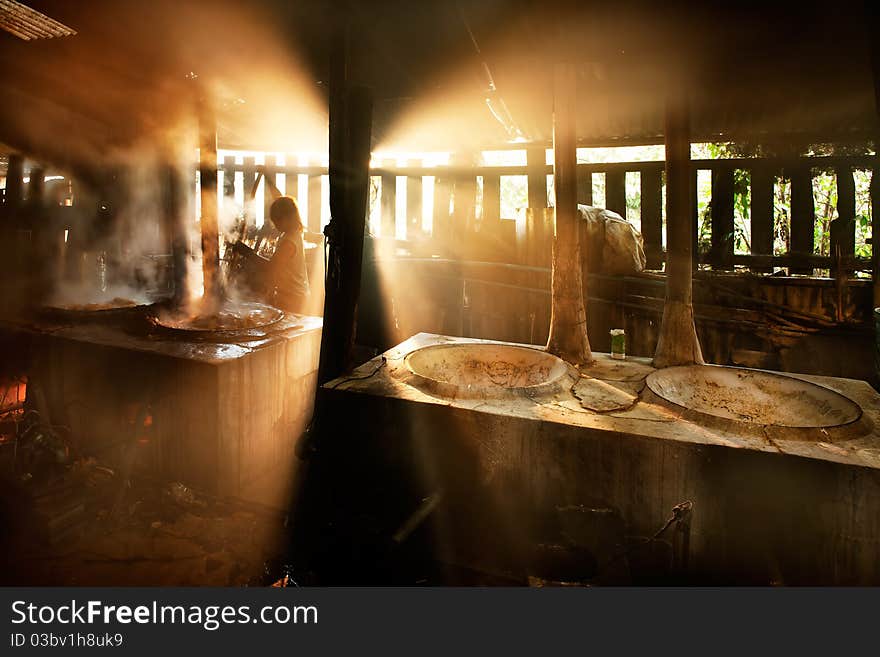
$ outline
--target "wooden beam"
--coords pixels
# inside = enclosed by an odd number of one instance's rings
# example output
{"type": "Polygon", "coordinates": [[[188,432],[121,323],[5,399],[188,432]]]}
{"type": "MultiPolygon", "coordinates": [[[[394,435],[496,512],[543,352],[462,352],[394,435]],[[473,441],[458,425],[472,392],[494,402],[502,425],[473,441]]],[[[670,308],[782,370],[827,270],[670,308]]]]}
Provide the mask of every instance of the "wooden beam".
{"type": "Polygon", "coordinates": [[[662,264],[662,178],[661,171],[642,171],[640,175],[641,197],[641,231],[644,239],[647,264],[648,269],[658,269],[662,264]]]}
{"type": "Polygon", "coordinates": [[[483,193],[482,216],[483,226],[487,228],[491,231],[495,229],[500,222],[501,218],[501,197],[500,176],[487,171],[483,174],[483,193]]]}
{"type": "Polygon", "coordinates": [[[589,365],[593,360],[588,338],[580,253],[579,219],[577,207],[576,104],[577,71],[573,64],[558,64],[554,71],[554,107],[553,116],[555,215],[555,235],[553,245],[551,317],[547,351],[577,365],[589,365]]]}
{"type": "MultiPolygon", "coordinates": [[[[814,238],[815,210],[812,185],[812,175],[808,165],[800,165],[789,169],[789,175],[791,182],[791,252],[795,255],[809,255],[814,253],[814,238]]],[[[790,273],[811,275],[814,271],[809,268],[791,268],[790,273]]]]}
{"type": "Polygon", "coordinates": [[[704,360],[695,328],[692,299],[693,245],[695,232],[694,219],[693,186],[695,175],[690,163],[690,120],[686,96],[680,91],[667,100],[665,123],[667,195],[667,234],[666,299],[654,361],[655,367],[700,363],[704,360]]]}
{"type": "Polygon", "coordinates": [[[733,269],[734,241],[734,171],[732,167],[717,167],[712,170],[711,205],[711,232],[712,236],[711,261],[714,269],[729,270],[733,269]]]}
{"type": "Polygon", "coordinates": [[[322,174],[313,174],[308,177],[307,193],[308,213],[308,231],[315,233],[321,233],[322,229],[321,222],[322,198],[322,174]]]}
{"type": "MultiPolygon", "coordinates": [[[[772,255],[774,239],[774,188],[775,176],[773,170],[765,164],[757,164],[750,170],[751,244],[751,253],[755,255],[772,255]]],[[[771,271],[764,267],[763,271],[771,271]]]]}

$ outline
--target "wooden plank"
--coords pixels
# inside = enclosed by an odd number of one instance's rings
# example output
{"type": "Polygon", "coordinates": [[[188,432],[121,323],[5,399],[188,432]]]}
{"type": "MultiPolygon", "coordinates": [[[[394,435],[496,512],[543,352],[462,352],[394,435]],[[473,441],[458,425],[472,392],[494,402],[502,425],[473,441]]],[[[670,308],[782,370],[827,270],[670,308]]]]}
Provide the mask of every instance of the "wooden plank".
{"type": "MultiPolygon", "coordinates": [[[[393,239],[396,234],[396,175],[392,173],[383,173],[381,176],[381,195],[380,199],[381,215],[381,222],[380,237],[387,238],[393,239]]],[[[392,161],[385,161],[385,167],[394,162],[392,161]]]]}
{"type": "MultiPolygon", "coordinates": [[[[417,239],[423,237],[422,222],[423,185],[422,176],[419,175],[415,176],[408,176],[406,182],[407,194],[406,201],[406,236],[408,240],[417,239]]],[[[417,161],[409,161],[408,166],[415,168],[420,166],[421,163],[417,161]]]]}
{"type": "Polygon", "coordinates": [[[712,171],[711,204],[711,261],[714,269],[729,270],[733,268],[734,242],[734,170],[729,167],[714,167],[712,171]]]}
{"type": "Polygon", "coordinates": [[[528,208],[539,209],[544,208],[548,206],[547,199],[547,180],[546,149],[542,147],[532,147],[527,150],[528,201],[528,208]]]}
{"type": "Polygon", "coordinates": [[[586,167],[579,165],[577,169],[578,189],[578,203],[590,206],[593,206],[592,187],[592,172],[586,167]]]}
{"type": "Polygon", "coordinates": [[[235,161],[234,156],[225,156],[223,159],[224,185],[223,194],[225,198],[234,199],[235,161]]]}
{"type": "MultiPolygon", "coordinates": [[[[772,255],[774,239],[774,202],[773,195],[775,179],[775,175],[771,167],[764,163],[753,166],[750,171],[751,245],[751,253],[757,255],[772,255]]],[[[757,271],[768,272],[772,270],[767,268],[753,268],[757,271]]]]}
{"type": "Polygon", "coordinates": [[[626,219],[626,199],[625,176],[625,171],[620,169],[606,171],[605,178],[606,209],[616,212],[626,219]]]}
{"type": "MultiPolygon", "coordinates": [[[[791,181],[791,251],[793,255],[812,255],[814,250],[814,235],[815,213],[812,185],[812,175],[809,167],[805,165],[798,165],[788,170],[791,181]]],[[[813,274],[811,267],[791,267],[790,274],[813,274]]]]}
{"type": "Polygon", "coordinates": [[[642,171],[640,175],[641,197],[641,230],[644,240],[648,269],[661,268],[663,255],[662,244],[662,176],[660,171],[642,171]]]}
{"type": "Polygon", "coordinates": [[[448,247],[450,220],[449,209],[451,194],[451,184],[448,178],[439,176],[435,178],[434,194],[433,217],[433,224],[432,235],[438,249],[441,253],[445,253],[448,247]]]}

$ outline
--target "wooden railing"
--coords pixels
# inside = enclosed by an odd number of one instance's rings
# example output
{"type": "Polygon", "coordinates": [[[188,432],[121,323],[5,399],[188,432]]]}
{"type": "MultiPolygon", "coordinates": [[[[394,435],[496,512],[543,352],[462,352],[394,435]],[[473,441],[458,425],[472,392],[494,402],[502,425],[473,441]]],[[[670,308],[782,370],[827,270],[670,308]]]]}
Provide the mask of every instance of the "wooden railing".
{"type": "MultiPolygon", "coordinates": [[[[853,170],[873,170],[876,164],[874,155],[692,160],[693,182],[692,212],[695,244],[697,239],[697,171],[711,171],[711,246],[698,256],[699,262],[715,270],[732,270],[738,267],[768,273],[774,267],[784,267],[794,274],[812,274],[815,270],[872,271],[872,261],[855,257],[856,194],[853,179],[853,170]],[[814,253],[815,213],[811,178],[818,171],[836,172],[838,218],[831,222],[831,247],[828,256],[814,253]],[[750,174],[751,238],[750,253],[734,252],[734,171],[747,170],[750,174]],[[774,253],[774,187],[780,178],[791,181],[790,252],[774,253]]],[[[381,221],[376,237],[380,242],[391,242],[418,255],[435,255],[536,265],[549,258],[546,228],[529,225],[542,213],[529,213],[524,227],[501,217],[501,184],[503,176],[525,176],[528,181],[528,205],[531,210],[547,208],[547,176],[552,173],[543,147],[527,149],[527,164],[512,166],[479,166],[455,164],[427,167],[413,161],[402,167],[386,163],[372,170],[372,176],[381,180],[381,221]],[[428,235],[421,227],[423,197],[421,178],[433,176],[433,227],[428,235]],[[396,239],[397,178],[406,177],[407,201],[405,234],[403,240],[396,239]],[[479,212],[477,201],[478,177],[482,182],[482,203],[479,212]],[[540,244],[527,243],[538,238],[540,244]]],[[[626,216],[626,173],[640,173],[640,218],[649,270],[662,268],[664,259],[663,184],[663,161],[607,163],[583,163],[578,165],[579,203],[592,204],[592,176],[605,174],[605,207],[626,216]]],[[[309,231],[321,232],[321,185],[328,168],[321,165],[280,165],[269,155],[261,166],[251,157],[239,163],[227,156],[221,165],[226,175],[242,171],[245,190],[249,189],[259,169],[270,175],[286,174],[288,191],[297,189],[298,175],[308,175],[308,201],[301,207],[309,231]]],[[[876,176],[871,185],[871,207],[880,208],[876,176]]]]}

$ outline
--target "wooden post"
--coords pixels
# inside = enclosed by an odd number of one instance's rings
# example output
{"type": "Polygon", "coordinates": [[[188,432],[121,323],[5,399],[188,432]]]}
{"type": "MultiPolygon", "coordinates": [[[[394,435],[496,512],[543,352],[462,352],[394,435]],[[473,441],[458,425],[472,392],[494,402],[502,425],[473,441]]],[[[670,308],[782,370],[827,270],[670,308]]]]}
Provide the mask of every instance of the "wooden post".
{"type": "Polygon", "coordinates": [[[659,269],[662,263],[662,185],[661,170],[653,169],[642,169],[640,176],[641,196],[641,231],[644,239],[647,263],[647,269],[659,269]]]}
{"type": "MultiPolygon", "coordinates": [[[[271,225],[270,214],[270,208],[274,200],[270,187],[266,182],[271,180],[272,184],[276,184],[277,160],[275,156],[265,156],[263,189],[264,191],[264,226],[271,225]]],[[[292,194],[285,188],[285,195],[296,196],[292,194]]]]}
{"type": "Polygon", "coordinates": [[[381,166],[387,170],[381,176],[381,238],[394,241],[396,234],[396,176],[392,173],[387,172],[388,169],[395,166],[394,160],[384,160],[381,166]]]}
{"type": "Polygon", "coordinates": [[[24,158],[18,154],[11,154],[8,159],[8,163],[4,201],[7,208],[15,208],[21,204],[23,197],[23,186],[24,158]]]}
{"type": "Polygon", "coordinates": [[[308,217],[307,222],[309,231],[315,233],[321,233],[322,229],[321,222],[322,198],[322,176],[319,174],[309,174],[308,179],[307,191],[308,217]]]}
{"type": "Polygon", "coordinates": [[[838,198],[837,206],[838,216],[830,225],[830,254],[833,262],[832,277],[847,277],[852,270],[851,260],[855,254],[855,207],[856,203],[854,179],[852,169],[847,166],[841,166],[836,171],[838,198]],[[839,258],[844,264],[840,271],[837,266],[839,258]]]}
{"type": "MultiPolygon", "coordinates": [[[[812,185],[812,176],[808,165],[800,164],[790,169],[791,189],[791,250],[793,256],[812,256],[814,247],[814,236],[815,210],[812,185]]],[[[812,267],[806,266],[795,266],[790,268],[790,274],[812,274],[812,267]]]]}
{"type": "Polygon", "coordinates": [[[733,268],[734,244],[734,171],[730,166],[717,165],[712,169],[711,216],[712,222],[711,227],[712,237],[710,258],[713,269],[729,270],[733,268]]]}
{"type": "Polygon", "coordinates": [[[209,100],[203,98],[200,103],[199,124],[199,164],[201,199],[201,213],[200,224],[205,297],[216,298],[220,291],[220,270],[217,186],[218,182],[217,167],[217,127],[214,109],[209,100]]]}
{"type": "Polygon", "coordinates": [[[873,289],[873,307],[876,308],[880,307],[880,155],[875,155],[875,165],[871,173],[870,193],[872,226],[872,267],[873,289]]]}
{"type": "Polygon", "coordinates": [[[166,164],[163,175],[165,186],[165,225],[166,239],[170,248],[172,259],[173,300],[178,304],[183,303],[187,295],[186,282],[187,259],[188,253],[188,241],[186,221],[184,186],[179,168],[173,164],[166,164]]]}
{"type": "Polygon", "coordinates": [[[323,332],[320,352],[319,383],[325,383],[350,369],[360,287],[364,240],[369,193],[372,109],[372,99],[368,90],[362,87],[351,87],[347,79],[348,55],[348,28],[343,28],[341,43],[335,50],[331,67],[330,102],[330,184],[331,220],[327,228],[329,260],[326,282],[323,332]]]}
{"type": "MultiPolygon", "coordinates": [[[[751,169],[750,185],[751,193],[751,254],[756,255],[772,255],[774,239],[774,201],[773,197],[774,183],[774,177],[773,172],[767,164],[758,164],[751,169]]],[[[773,268],[756,268],[756,270],[770,272],[773,268]]]]}
{"type": "Polygon", "coordinates": [[[667,202],[667,239],[666,300],[654,362],[655,367],[704,363],[695,328],[692,300],[692,282],[694,219],[692,208],[692,172],[690,162],[690,124],[686,98],[682,94],[667,100],[665,123],[667,202]]]}
{"type": "Polygon", "coordinates": [[[432,236],[435,246],[435,252],[438,251],[444,255],[448,254],[450,221],[449,208],[451,193],[451,185],[448,177],[444,176],[435,177],[432,236]]]}
{"type": "Polygon", "coordinates": [[[547,199],[546,156],[546,149],[541,146],[535,146],[527,149],[527,165],[528,207],[537,212],[548,206],[547,199]]]}
{"type": "Polygon", "coordinates": [[[500,175],[489,173],[484,173],[483,178],[483,192],[482,215],[482,221],[484,229],[488,228],[489,232],[497,232],[497,226],[500,222],[501,218],[501,196],[500,175]]]}
{"type": "Polygon", "coordinates": [[[593,206],[592,189],[592,172],[587,166],[579,165],[577,174],[578,180],[578,203],[590,206],[593,206]]]}
{"type": "Polygon", "coordinates": [[[626,220],[626,203],[625,172],[623,169],[615,168],[610,168],[606,173],[605,179],[606,183],[606,209],[610,210],[619,214],[626,220]]]}
{"type": "Polygon", "coordinates": [[[577,202],[576,135],[576,95],[577,73],[572,64],[561,64],[554,71],[554,108],[553,117],[555,209],[555,233],[553,245],[551,315],[547,350],[569,362],[578,365],[589,365],[593,360],[588,339],[580,254],[577,202]]]}
{"type": "MultiPolygon", "coordinates": [[[[406,206],[406,234],[408,240],[418,239],[423,234],[422,225],[423,182],[421,176],[408,176],[406,180],[407,191],[406,206]]],[[[408,161],[408,167],[421,167],[421,161],[408,161]]]]}

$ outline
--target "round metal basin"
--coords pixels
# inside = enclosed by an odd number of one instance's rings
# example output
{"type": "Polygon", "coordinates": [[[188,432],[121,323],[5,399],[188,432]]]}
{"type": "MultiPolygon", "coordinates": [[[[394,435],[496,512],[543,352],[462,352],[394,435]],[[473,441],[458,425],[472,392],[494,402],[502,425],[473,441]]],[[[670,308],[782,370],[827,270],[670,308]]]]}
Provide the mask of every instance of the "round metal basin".
{"type": "Polygon", "coordinates": [[[843,426],[859,420],[862,414],[861,409],[855,402],[830,389],[795,378],[756,370],[716,366],[681,366],[658,370],[648,376],[646,382],[649,389],[664,400],[699,414],[754,425],[791,428],[826,428],[843,426]]]}
{"type": "Polygon", "coordinates": [[[570,389],[577,378],[577,373],[565,362],[553,355],[537,349],[510,345],[479,343],[433,345],[415,350],[406,356],[405,362],[409,383],[428,392],[452,398],[501,398],[513,396],[534,396],[548,394],[570,389]]]}

